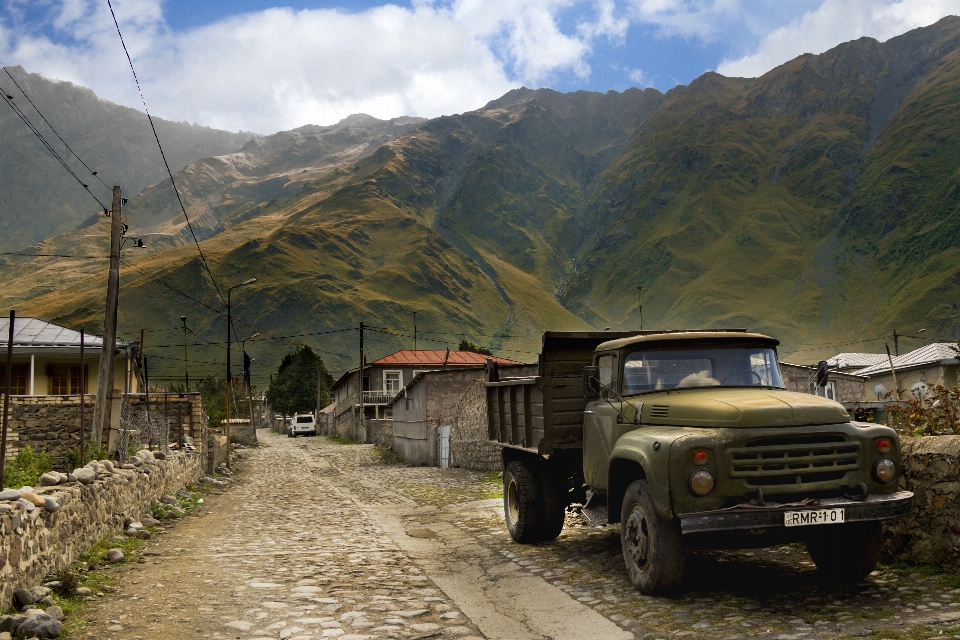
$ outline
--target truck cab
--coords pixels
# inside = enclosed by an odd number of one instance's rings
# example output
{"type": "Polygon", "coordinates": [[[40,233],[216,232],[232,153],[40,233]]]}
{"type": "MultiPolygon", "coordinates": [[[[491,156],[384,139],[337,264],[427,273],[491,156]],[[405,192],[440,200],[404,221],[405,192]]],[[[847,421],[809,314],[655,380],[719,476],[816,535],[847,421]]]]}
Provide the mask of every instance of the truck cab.
{"type": "Polygon", "coordinates": [[[857,580],[873,570],[880,551],[881,521],[909,514],[913,494],[897,490],[901,451],[896,433],[887,426],[853,421],[841,404],[812,394],[788,392],[781,381],[775,339],[761,334],[733,330],[660,332],[545,334],[538,377],[500,381],[488,372],[489,436],[503,447],[505,516],[512,536],[520,543],[555,538],[562,528],[564,508],[588,492],[606,511],[608,524],[620,523],[625,565],[635,587],[646,594],[670,589],[681,583],[685,549],[768,545],[803,541],[819,569],[835,578],[857,580]]]}

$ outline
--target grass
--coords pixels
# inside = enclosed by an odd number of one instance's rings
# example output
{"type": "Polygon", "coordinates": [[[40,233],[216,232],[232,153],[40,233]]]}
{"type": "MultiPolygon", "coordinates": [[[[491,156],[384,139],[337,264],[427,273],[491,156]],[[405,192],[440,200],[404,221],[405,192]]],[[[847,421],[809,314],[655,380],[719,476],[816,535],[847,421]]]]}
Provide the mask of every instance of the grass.
{"type": "Polygon", "coordinates": [[[351,445],[362,444],[360,442],[346,438],[338,436],[322,436],[331,442],[338,444],[345,445],[351,445]]]}
{"type": "Polygon", "coordinates": [[[483,495],[485,499],[503,498],[503,480],[502,473],[498,471],[492,471],[483,475],[480,480],[481,484],[486,490],[483,495]]]}

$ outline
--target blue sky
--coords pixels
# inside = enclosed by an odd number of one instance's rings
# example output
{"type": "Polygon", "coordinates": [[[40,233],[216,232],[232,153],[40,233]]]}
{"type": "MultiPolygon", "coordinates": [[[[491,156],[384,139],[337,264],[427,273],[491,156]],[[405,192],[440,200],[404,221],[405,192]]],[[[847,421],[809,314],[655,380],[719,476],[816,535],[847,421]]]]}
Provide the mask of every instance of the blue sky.
{"type": "MultiPolygon", "coordinates": [[[[295,0],[281,3],[264,0],[112,0],[152,112],[168,119],[192,121],[221,128],[269,133],[310,123],[328,124],[359,111],[383,118],[403,115],[436,116],[474,109],[517,86],[605,91],[637,86],[667,90],[713,69],[727,75],[758,76],[804,52],[820,53],[840,43],[866,35],[882,40],[960,12],[960,0],[406,0],[389,3],[368,0],[295,0]]],[[[139,101],[105,0],[0,0],[0,62],[90,87],[106,99],[138,108],[139,101]]]]}

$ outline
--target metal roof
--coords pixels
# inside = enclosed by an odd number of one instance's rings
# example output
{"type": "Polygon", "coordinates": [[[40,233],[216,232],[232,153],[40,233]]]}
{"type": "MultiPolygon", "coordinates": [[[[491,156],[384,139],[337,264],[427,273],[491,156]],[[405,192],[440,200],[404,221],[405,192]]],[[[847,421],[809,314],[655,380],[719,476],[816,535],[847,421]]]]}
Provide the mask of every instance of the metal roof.
{"type": "MultiPolygon", "coordinates": [[[[940,364],[957,364],[957,353],[951,349],[957,345],[950,343],[932,343],[892,359],[895,370],[927,365],[940,364]]],[[[868,376],[890,371],[890,366],[884,355],[884,362],[855,371],[855,375],[868,376]]]]}
{"type": "MultiPolygon", "coordinates": [[[[32,347],[66,346],[70,347],[75,346],[79,348],[80,342],[80,332],[49,322],[35,318],[25,317],[17,317],[14,324],[14,346],[32,347]]],[[[1,317],[0,322],[0,344],[7,345],[9,333],[9,317],[1,317]]],[[[102,338],[92,334],[84,334],[84,346],[98,348],[102,346],[102,338]]],[[[126,346],[118,341],[118,346],[126,346]]]]}
{"type": "Polygon", "coordinates": [[[424,350],[401,350],[372,362],[365,366],[441,366],[445,365],[458,367],[469,366],[483,366],[488,358],[492,359],[499,364],[524,364],[513,360],[466,351],[424,350]]]}
{"type": "Polygon", "coordinates": [[[862,368],[874,366],[886,362],[887,358],[886,354],[876,353],[840,353],[827,360],[828,366],[835,368],[845,369],[850,368],[862,368]]]}

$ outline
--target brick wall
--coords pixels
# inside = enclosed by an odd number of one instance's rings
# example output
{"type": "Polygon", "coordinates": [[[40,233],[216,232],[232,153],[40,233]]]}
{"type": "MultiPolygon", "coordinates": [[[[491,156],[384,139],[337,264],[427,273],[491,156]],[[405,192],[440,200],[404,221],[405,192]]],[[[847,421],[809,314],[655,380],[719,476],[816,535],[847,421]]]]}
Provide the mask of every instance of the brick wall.
{"type": "Polygon", "coordinates": [[[501,465],[500,448],[487,440],[487,413],[486,392],[483,381],[474,381],[462,395],[456,409],[451,438],[451,445],[454,464],[460,467],[477,470],[499,470],[501,465]]]}

